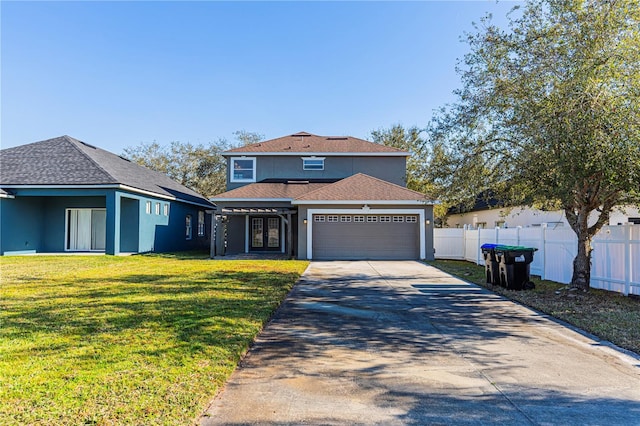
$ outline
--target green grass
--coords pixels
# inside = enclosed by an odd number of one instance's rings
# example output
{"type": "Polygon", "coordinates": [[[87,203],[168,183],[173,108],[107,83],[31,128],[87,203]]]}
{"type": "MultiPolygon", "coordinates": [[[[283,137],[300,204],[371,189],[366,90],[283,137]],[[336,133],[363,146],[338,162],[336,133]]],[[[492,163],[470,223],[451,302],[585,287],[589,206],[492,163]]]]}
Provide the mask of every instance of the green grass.
{"type": "Polygon", "coordinates": [[[534,276],[530,277],[537,287],[533,290],[522,291],[508,290],[499,286],[486,285],[484,266],[479,266],[469,262],[438,260],[428,263],[436,267],[470,282],[476,283],[504,296],[571,324],[618,346],[640,354],[640,297],[626,297],[621,294],[602,290],[593,289],[585,293],[581,292],[567,291],[567,286],[555,282],[542,280],[534,276]]]}
{"type": "Polygon", "coordinates": [[[126,257],[99,256],[19,257],[0,257],[0,424],[161,424],[180,425],[193,423],[232,372],[252,341],[308,264],[302,261],[218,261],[195,255],[145,255],[126,257]]]}

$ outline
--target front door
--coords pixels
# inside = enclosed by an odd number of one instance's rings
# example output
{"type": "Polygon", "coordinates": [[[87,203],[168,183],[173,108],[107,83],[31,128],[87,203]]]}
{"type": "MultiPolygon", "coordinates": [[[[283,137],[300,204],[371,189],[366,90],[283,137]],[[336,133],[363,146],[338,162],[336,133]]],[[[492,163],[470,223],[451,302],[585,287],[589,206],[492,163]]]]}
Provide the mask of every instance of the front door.
{"type": "Polygon", "coordinates": [[[277,251],[281,249],[280,228],[281,219],[278,217],[251,217],[250,222],[251,228],[250,232],[251,242],[251,251],[277,251]]]}

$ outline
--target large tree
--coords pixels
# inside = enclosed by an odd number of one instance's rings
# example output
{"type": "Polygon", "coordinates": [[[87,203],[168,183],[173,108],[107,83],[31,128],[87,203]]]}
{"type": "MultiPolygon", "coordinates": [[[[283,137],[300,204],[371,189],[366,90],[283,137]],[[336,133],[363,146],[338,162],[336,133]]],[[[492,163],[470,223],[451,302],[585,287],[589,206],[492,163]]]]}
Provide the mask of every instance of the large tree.
{"type": "Polygon", "coordinates": [[[501,29],[491,23],[490,17],[483,19],[474,32],[465,37],[471,49],[458,69],[462,79],[462,89],[456,92],[458,101],[440,110],[429,128],[435,154],[430,175],[443,190],[442,196],[455,203],[475,198],[480,193],[490,193],[510,205],[525,204],[563,209],[570,225],[578,237],[577,255],[574,260],[571,287],[587,291],[590,282],[592,238],[608,220],[614,206],[640,202],[640,2],[633,0],[549,0],[527,2],[525,6],[510,13],[508,29],[501,29]]]}

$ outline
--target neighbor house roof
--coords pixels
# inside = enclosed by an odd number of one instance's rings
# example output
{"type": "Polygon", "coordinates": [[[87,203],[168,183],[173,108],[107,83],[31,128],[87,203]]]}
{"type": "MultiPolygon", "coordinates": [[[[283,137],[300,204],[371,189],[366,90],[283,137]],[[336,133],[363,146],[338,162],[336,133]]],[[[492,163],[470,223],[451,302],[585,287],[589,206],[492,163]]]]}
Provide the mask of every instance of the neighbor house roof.
{"type": "Polygon", "coordinates": [[[162,196],[199,204],[211,205],[205,198],[196,192],[176,182],[164,174],[146,168],[117,155],[68,136],[62,136],[56,138],[0,150],[0,185],[6,188],[30,186],[35,187],[62,187],[111,186],[153,193],[162,196]]]}
{"type": "Polygon", "coordinates": [[[311,204],[341,201],[342,202],[373,202],[378,201],[391,202],[428,203],[424,195],[420,193],[406,188],[365,174],[359,173],[305,194],[295,199],[293,204],[311,204]]]}
{"type": "Polygon", "coordinates": [[[395,148],[386,146],[350,136],[319,136],[304,132],[300,132],[295,134],[252,144],[226,151],[223,155],[247,154],[256,155],[278,154],[279,155],[305,155],[322,154],[345,155],[349,154],[372,155],[401,156],[407,156],[411,153],[395,148]]]}

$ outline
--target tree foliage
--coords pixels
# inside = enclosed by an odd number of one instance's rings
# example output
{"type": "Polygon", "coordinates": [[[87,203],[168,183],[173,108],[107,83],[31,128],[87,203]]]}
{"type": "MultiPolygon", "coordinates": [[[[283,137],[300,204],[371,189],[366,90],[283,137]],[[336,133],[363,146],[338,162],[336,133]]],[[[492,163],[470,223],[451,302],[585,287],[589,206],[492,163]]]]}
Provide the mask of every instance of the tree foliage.
{"type": "Polygon", "coordinates": [[[206,197],[210,197],[226,190],[226,162],[221,153],[230,147],[226,139],[219,139],[218,141],[207,144],[194,144],[175,141],[166,146],[161,145],[156,142],[150,143],[143,143],[137,146],[125,148],[123,155],[132,161],[151,169],[166,174],[174,180],[206,197]]]}
{"type": "MultiPolygon", "coordinates": [[[[425,130],[416,126],[412,126],[405,129],[401,124],[396,124],[387,129],[383,128],[371,131],[371,140],[376,143],[404,150],[411,154],[407,159],[407,165],[406,184],[408,188],[425,194],[429,198],[435,200],[436,189],[430,176],[429,170],[432,152],[430,150],[425,137],[425,130]]],[[[435,220],[440,223],[444,218],[446,214],[447,208],[445,204],[437,203],[434,209],[435,220]]]]}
{"type": "Polygon", "coordinates": [[[241,130],[233,133],[238,141],[234,145],[223,138],[206,144],[196,144],[174,141],[168,145],[161,145],[157,142],[147,143],[125,148],[123,155],[133,161],[146,167],[166,174],[176,181],[190,188],[208,198],[226,190],[226,182],[227,164],[221,153],[240,144],[245,145],[263,140],[264,135],[258,133],[241,130]]]}
{"type": "Polygon", "coordinates": [[[461,75],[462,89],[457,92],[457,102],[442,109],[431,124],[429,136],[433,151],[431,176],[442,191],[441,196],[453,203],[475,200],[476,195],[488,191],[508,204],[526,204],[563,209],[570,225],[578,237],[578,254],[575,259],[572,287],[588,289],[590,277],[591,238],[606,223],[614,206],[640,202],[640,4],[636,1],[596,0],[529,1],[522,9],[514,8],[509,17],[509,30],[502,30],[491,23],[490,17],[483,19],[475,32],[466,36],[470,49],[458,71],[461,75]]]}

